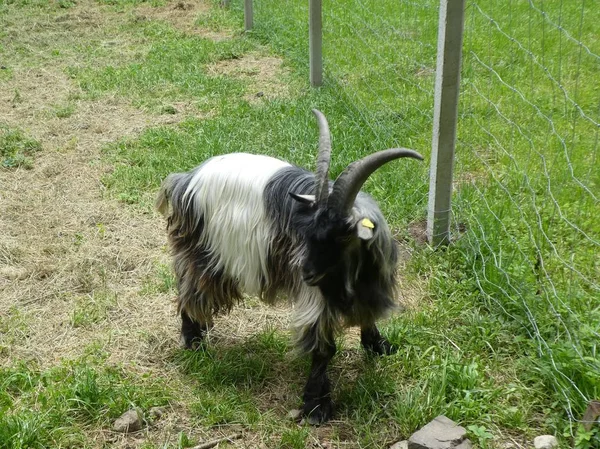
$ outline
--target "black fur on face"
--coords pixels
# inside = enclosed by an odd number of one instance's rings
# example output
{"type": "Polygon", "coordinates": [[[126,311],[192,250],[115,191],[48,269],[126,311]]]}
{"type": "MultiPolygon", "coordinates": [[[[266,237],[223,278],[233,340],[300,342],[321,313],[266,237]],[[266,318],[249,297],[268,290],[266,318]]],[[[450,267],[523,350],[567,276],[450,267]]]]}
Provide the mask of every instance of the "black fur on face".
{"type": "Polygon", "coordinates": [[[294,211],[294,221],[297,227],[302,233],[306,247],[306,254],[302,270],[303,281],[310,285],[320,285],[327,281],[333,275],[344,271],[344,262],[350,249],[358,240],[353,227],[346,218],[329,209],[323,208],[317,208],[316,204],[300,201],[294,211]]]}

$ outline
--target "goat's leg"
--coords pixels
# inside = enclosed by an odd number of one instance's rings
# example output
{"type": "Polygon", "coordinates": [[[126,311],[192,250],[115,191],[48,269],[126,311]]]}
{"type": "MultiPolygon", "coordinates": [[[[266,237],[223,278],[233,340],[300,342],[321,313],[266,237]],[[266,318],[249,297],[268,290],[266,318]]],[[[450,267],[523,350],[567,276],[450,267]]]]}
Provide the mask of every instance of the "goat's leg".
{"type": "Polygon", "coordinates": [[[309,424],[316,425],[326,421],[331,418],[333,411],[331,396],[330,383],[327,374],[327,368],[336,351],[336,347],[332,337],[329,343],[323,344],[312,351],[312,362],[307,382],[304,391],[303,398],[304,402],[303,409],[303,416],[307,417],[309,424]]]}
{"type": "Polygon", "coordinates": [[[186,349],[197,349],[204,340],[208,327],[208,323],[198,321],[193,318],[184,310],[181,310],[181,316],[182,320],[181,333],[183,343],[186,349]]]}
{"type": "Polygon", "coordinates": [[[182,320],[181,329],[181,338],[183,346],[187,349],[197,349],[204,339],[207,331],[212,325],[211,297],[206,290],[204,291],[199,288],[199,281],[202,277],[204,268],[201,258],[197,257],[195,258],[186,256],[180,258],[176,257],[174,265],[178,283],[178,295],[177,299],[179,312],[182,320]]]}
{"type": "Polygon", "coordinates": [[[372,352],[378,355],[390,355],[396,352],[397,350],[386,338],[381,335],[379,330],[375,324],[373,324],[361,327],[361,343],[364,349],[370,352],[372,352]]]}

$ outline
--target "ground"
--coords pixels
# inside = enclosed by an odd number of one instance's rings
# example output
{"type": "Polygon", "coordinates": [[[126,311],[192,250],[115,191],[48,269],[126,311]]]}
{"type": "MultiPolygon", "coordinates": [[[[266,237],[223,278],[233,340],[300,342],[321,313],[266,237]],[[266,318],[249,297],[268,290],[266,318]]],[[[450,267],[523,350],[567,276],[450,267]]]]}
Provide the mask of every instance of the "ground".
{"type": "MultiPolygon", "coordinates": [[[[130,437],[115,433],[106,426],[93,429],[83,440],[92,447],[138,447],[152,443],[181,445],[182,431],[191,442],[227,435],[240,428],[236,424],[206,428],[193,423],[186,398],[193,397],[190,381],[173,359],[179,348],[179,323],[174,305],[175,295],[170,272],[164,219],[151,210],[128,205],[107,193],[104,179],[115,168],[101,151],[107,144],[138,137],[146,128],[177,125],[184,117],[207,115],[196,111],[188,101],[172,102],[174,113],[154,114],[135,107],[117,94],[90,99],[65,69],[77,64],[75,56],[62,59],[58,64],[41,63],[28,66],[29,60],[10,67],[14,75],[0,84],[0,122],[9,129],[18,129],[42,145],[31,166],[0,170],[0,196],[3,212],[0,217],[0,315],[6,317],[7,326],[0,342],[0,366],[10,367],[17,361],[25,361],[43,373],[68,361],[87,357],[91,347],[102,349],[104,365],[122,366],[134,376],[159,375],[177,395],[167,403],[167,411],[159,422],[130,437]]],[[[29,33],[39,26],[46,29],[27,43],[35,50],[40,46],[38,39],[58,39],[66,47],[91,30],[126,20],[123,15],[88,1],[80,1],[65,12],[55,11],[29,23],[16,16],[8,33],[29,33]]],[[[249,298],[229,316],[218,320],[209,340],[213,345],[242,345],[246,339],[264,329],[286,335],[287,307],[265,308],[255,299],[249,298]]],[[[247,101],[255,102],[266,96],[284,96],[288,87],[279,81],[282,59],[253,52],[242,58],[215,62],[208,67],[209,73],[250,79],[247,101]]],[[[177,2],[154,8],[143,3],[128,13],[138,20],[164,19],[177,28],[215,40],[228,39],[227,34],[198,28],[193,23],[199,12],[208,8],[206,4],[177,2]]],[[[270,391],[262,392],[261,405],[285,416],[288,405],[298,401],[298,392],[288,388],[284,379],[270,391]]],[[[247,431],[234,447],[258,447],[266,441],[257,431],[247,431]]],[[[119,34],[103,45],[124,46],[118,53],[121,63],[135,57],[126,50],[128,44],[119,34]]],[[[326,447],[328,430],[324,429],[311,436],[315,447],[326,447]]],[[[94,63],[101,65],[106,62],[95,59],[94,63]]],[[[155,192],[143,192],[146,198],[155,192]]]]}
{"type": "Polygon", "coordinates": [[[430,159],[437,1],[365,3],[351,0],[325,12],[325,85],[315,90],[308,83],[306,3],[269,0],[256,1],[255,30],[245,34],[239,1],[224,9],[219,0],[0,0],[0,407],[0,449],[33,447],[138,448],[190,447],[204,441],[241,432],[243,437],[220,447],[314,448],[381,448],[403,439],[442,413],[467,428],[471,439],[484,449],[529,447],[536,435],[551,433],[578,449],[600,444],[597,428],[585,434],[576,421],[599,393],[597,342],[600,310],[597,306],[597,200],[591,192],[599,180],[589,149],[597,146],[595,87],[597,12],[573,2],[539,11],[534,3],[512,4],[530,21],[514,22],[513,10],[490,0],[479,0],[467,18],[454,199],[454,244],[437,252],[425,244],[423,231],[428,193],[428,163],[397,161],[375,172],[363,188],[378,200],[401,250],[398,300],[406,308],[380,324],[383,332],[400,350],[393,356],[375,359],[360,350],[355,329],[344,334],[330,370],[336,411],[334,421],[316,428],[294,422],[285,415],[299,407],[309,362],[290,347],[287,307],[266,308],[249,296],[228,316],[218,318],[206,349],[194,352],[182,350],[174,301],[177,294],[166,243],[165,220],[152,208],[161,180],[171,172],[187,170],[213,155],[242,150],[279,157],[307,168],[314,167],[318,132],[311,108],[325,111],[334,137],[331,177],[365,154],[394,146],[408,146],[430,159]],[[124,435],[111,430],[114,420],[133,406],[143,411],[147,424],[138,433],[124,435]],[[591,46],[587,53],[561,34],[568,28],[591,46]],[[541,42],[531,38],[532,28],[547,30],[541,42]],[[164,409],[161,418],[151,418],[153,406],[164,409]],[[558,16],[562,28],[545,29],[558,16]],[[489,26],[489,15],[497,20],[498,29],[489,26]]]}

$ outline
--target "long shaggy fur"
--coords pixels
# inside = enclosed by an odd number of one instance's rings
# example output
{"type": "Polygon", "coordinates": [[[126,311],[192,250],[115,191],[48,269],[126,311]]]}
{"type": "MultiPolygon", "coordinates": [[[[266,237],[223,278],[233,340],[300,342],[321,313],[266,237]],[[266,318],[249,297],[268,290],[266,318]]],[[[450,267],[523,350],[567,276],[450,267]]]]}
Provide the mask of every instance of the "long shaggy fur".
{"type": "Polygon", "coordinates": [[[315,194],[315,175],[274,158],[237,153],[213,158],[190,172],[170,175],[163,184],[157,200],[157,209],[168,216],[168,230],[179,287],[179,308],[199,323],[210,323],[214,314],[227,311],[241,298],[241,293],[257,294],[267,302],[274,302],[280,292],[289,297],[294,307],[292,322],[300,348],[309,351],[331,345],[336,330],[345,325],[370,325],[394,308],[396,249],[388,227],[376,203],[366,194],[360,193],[355,202],[354,216],[368,218],[377,225],[372,240],[358,242],[352,249],[340,279],[326,288],[312,287],[302,281],[301,268],[306,252],[304,233],[309,225],[297,218],[296,208],[301,207],[288,193],[315,194]]]}

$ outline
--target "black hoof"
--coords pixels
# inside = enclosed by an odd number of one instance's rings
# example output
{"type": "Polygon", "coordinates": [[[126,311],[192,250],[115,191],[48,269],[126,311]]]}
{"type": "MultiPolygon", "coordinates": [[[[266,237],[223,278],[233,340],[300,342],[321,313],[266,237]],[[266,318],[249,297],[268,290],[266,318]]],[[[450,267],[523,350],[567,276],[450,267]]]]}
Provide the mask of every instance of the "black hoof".
{"type": "Polygon", "coordinates": [[[386,339],[382,339],[376,342],[364,345],[365,350],[379,356],[391,355],[397,352],[398,348],[393,345],[386,339]]]}
{"type": "Polygon", "coordinates": [[[191,319],[183,310],[181,313],[182,322],[181,333],[182,343],[185,348],[191,350],[196,350],[203,346],[204,339],[207,332],[207,328],[206,324],[201,324],[191,319]]]}
{"type": "Polygon", "coordinates": [[[330,420],[333,414],[333,406],[331,400],[327,398],[318,400],[310,401],[304,404],[302,413],[305,418],[310,425],[319,425],[324,423],[330,420]]]}
{"type": "Polygon", "coordinates": [[[205,345],[205,341],[203,337],[196,337],[186,338],[186,336],[182,335],[182,344],[185,349],[188,350],[197,351],[195,350],[203,349],[205,345]]]}

